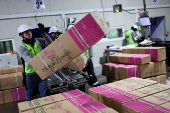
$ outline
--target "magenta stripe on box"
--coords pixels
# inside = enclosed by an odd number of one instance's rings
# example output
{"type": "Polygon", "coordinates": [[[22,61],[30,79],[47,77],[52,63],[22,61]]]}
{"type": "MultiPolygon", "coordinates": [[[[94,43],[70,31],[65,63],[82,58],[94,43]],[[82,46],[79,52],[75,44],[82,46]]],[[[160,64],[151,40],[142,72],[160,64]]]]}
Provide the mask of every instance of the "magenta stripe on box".
{"type": "Polygon", "coordinates": [[[72,38],[79,47],[81,50],[82,51],[86,50],[85,49],[85,48],[77,38],[74,33],[73,33],[71,29],[69,29],[68,32],[72,38]]]}

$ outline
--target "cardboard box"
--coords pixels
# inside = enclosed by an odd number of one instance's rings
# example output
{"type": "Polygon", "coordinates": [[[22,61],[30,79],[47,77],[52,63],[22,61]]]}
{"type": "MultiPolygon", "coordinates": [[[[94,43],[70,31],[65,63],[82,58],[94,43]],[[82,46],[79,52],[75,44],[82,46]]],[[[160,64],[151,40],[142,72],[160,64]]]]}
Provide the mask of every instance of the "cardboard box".
{"type": "Polygon", "coordinates": [[[26,92],[24,87],[22,87],[20,88],[12,89],[8,90],[0,91],[0,104],[9,103],[10,102],[22,100],[26,99],[26,92]]]}
{"type": "Polygon", "coordinates": [[[155,61],[153,62],[157,61],[161,61],[166,59],[166,48],[164,47],[135,47],[137,48],[132,48],[122,49],[122,53],[137,54],[150,54],[151,56],[151,61],[155,61]]]}
{"type": "Polygon", "coordinates": [[[125,113],[138,113],[143,112],[150,109],[154,107],[162,104],[168,102],[163,100],[161,101],[160,101],[156,98],[153,96],[147,96],[149,97],[144,97],[144,98],[133,101],[123,104],[122,112],[125,113]]]}
{"type": "Polygon", "coordinates": [[[165,103],[156,107],[150,109],[144,112],[141,113],[170,113],[170,108],[169,107],[170,103],[168,102],[166,103],[165,103]]]}
{"type": "Polygon", "coordinates": [[[115,54],[113,55],[109,55],[109,61],[114,63],[118,63],[133,64],[145,64],[150,62],[151,60],[151,58],[149,54],[115,54]]]}
{"type": "Polygon", "coordinates": [[[161,84],[165,84],[166,86],[166,75],[162,75],[158,76],[149,78],[146,79],[157,81],[161,84]]]}
{"type": "Polygon", "coordinates": [[[110,28],[108,26],[101,17],[99,13],[95,11],[89,13],[82,19],[77,23],[75,25],[56,40],[43,50],[37,55],[29,62],[36,71],[36,73],[41,77],[39,78],[44,79],[46,78],[54,72],[65,66],[73,60],[78,56],[88,49],[96,43],[103,37],[110,32],[110,28]]]}
{"type": "MultiPolygon", "coordinates": [[[[106,109],[98,110],[102,113],[119,113],[111,108],[104,108],[106,109]]],[[[94,113],[100,113],[97,111],[95,112],[91,112],[94,113]]]]}
{"type": "Polygon", "coordinates": [[[153,95],[153,96],[161,100],[165,100],[170,102],[170,89],[167,90],[153,95]]]}
{"type": "Polygon", "coordinates": [[[70,91],[58,94],[45,97],[32,100],[32,103],[31,101],[27,101],[19,103],[18,104],[18,108],[20,112],[26,111],[32,109],[34,109],[34,105],[36,108],[40,108],[39,107],[54,103],[58,102],[72,98],[74,98],[78,96],[85,95],[86,95],[85,93],[81,92],[82,91],[75,89],[77,90],[72,90],[70,91]]]}
{"type": "Polygon", "coordinates": [[[110,77],[114,78],[111,76],[111,67],[118,64],[114,63],[105,63],[103,66],[104,75],[110,77]]]}
{"type": "Polygon", "coordinates": [[[20,72],[24,72],[23,65],[20,65],[16,66],[4,68],[1,68],[0,71],[0,75],[7,74],[20,72]]]}
{"type": "Polygon", "coordinates": [[[82,54],[76,58],[71,62],[67,65],[66,64],[66,68],[71,68],[69,69],[80,71],[84,69],[87,65],[88,63],[88,59],[86,55],[85,54],[84,52],[83,54],[82,54]]]}
{"type": "Polygon", "coordinates": [[[13,88],[17,88],[18,86],[18,88],[23,86],[23,82],[22,84],[23,80],[23,77],[22,72],[17,72],[19,73],[13,73],[2,75],[0,77],[0,90],[4,90],[13,88]]]}
{"type": "Polygon", "coordinates": [[[0,67],[0,75],[2,75],[2,69],[0,67]]]}

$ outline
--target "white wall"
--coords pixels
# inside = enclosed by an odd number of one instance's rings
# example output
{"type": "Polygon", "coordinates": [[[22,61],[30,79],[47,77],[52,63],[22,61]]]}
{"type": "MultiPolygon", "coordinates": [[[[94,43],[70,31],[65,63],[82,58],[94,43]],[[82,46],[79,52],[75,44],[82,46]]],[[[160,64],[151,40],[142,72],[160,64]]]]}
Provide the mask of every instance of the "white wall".
{"type": "MultiPolygon", "coordinates": [[[[33,7],[32,0],[0,0],[0,35],[0,39],[12,38],[15,40],[16,50],[17,52],[21,43],[21,39],[18,35],[17,30],[20,24],[28,24],[30,27],[35,28],[37,27],[36,23],[43,23],[46,27],[55,26],[53,25],[58,26],[60,31],[62,30],[62,24],[61,15],[58,15],[64,13],[66,17],[75,17],[78,19],[75,21],[79,21],[86,13],[84,13],[68,14],[68,12],[80,11],[92,9],[96,10],[104,8],[104,10],[111,9],[112,9],[112,5],[116,4],[115,3],[115,0],[46,0],[46,5],[47,9],[46,11],[40,12],[35,12],[33,11],[33,7]],[[30,16],[28,15],[37,14],[44,14],[44,12],[49,16],[40,16],[36,17],[30,16]],[[14,17],[23,16],[23,14],[28,16],[28,17],[20,18],[16,18],[14,17]],[[7,19],[2,19],[7,16],[9,17],[13,17],[13,18],[7,19]],[[58,13],[55,15],[56,14],[51,14],[51,12],[53,12],[58,13]]],[[[136,16],[135,14],[131,14],[124,12],[118,13],[114,13],[110,11],[106,11],[104,12],[105,13],[101,12],[100,13],[105,20],[105,21],[109,23],[110,27],[119,26],[124,26],[126,32],[136,21],[136,16]]],[[[114,39],[103,42],[102,41],[98,43],[93,47],[94,55],[95,56],[93,60],[95,67],[101,67],[102,66],[100,65],[104,63],[103,52],[107,45],[115,45],[122,46],[122,39],[114,39]]],[[[152,9],[146,9],[151,12],[150,13],[152,17],[157,16],[165,16],[166,18],[166,28],[167,32],[170,31],[170,18],[169,11],[170,13],[170,8],[160,8],[154,9],[156,8],[152,9]]],[[[118,4],[122,4],[123,8],[126,9],[132,8],[129,12],[135,12],[135,8],[139,8],[143,7],[143,0],[117,0],[118,4]]],[[[168,5],[170,4],[170,0],[159,0],[159,4],[151,4],[151,0],[146,0],[146,5],[149,6],[164,5],[168,5]]],[[[101,69],[99,70],[96,68],[96,73],[101,74],[101,69]]],[[[170,36],[166,39],[170,40],[170,36]]]]}

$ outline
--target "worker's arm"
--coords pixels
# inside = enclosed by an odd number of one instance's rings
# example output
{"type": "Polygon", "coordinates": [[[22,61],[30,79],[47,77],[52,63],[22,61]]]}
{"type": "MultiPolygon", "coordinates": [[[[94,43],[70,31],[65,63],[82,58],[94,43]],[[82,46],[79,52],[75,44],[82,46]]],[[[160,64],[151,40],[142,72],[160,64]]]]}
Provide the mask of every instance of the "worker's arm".
{"type": "Polygon", "coordinates": [[[30,56],[29,51],[26,47],[20,46],[19,49],[20,56],[24,59],[25,62],[29,63],[29,62],[33,57],[34,56],[30,56]]]}
{"type": "Polygon", "coordinates": [[[41,34],[44,38],[46,42],[45,44],[46,46],[52,43],[53,42],[51,38],[46,34],[44,26],[42,23],[39,23],[38,26],[40,28],[35,29],[40,33],[41,33],[41,34]]]}
{"type": "Polygon", "coordinates": [[[135,41],[139,40],[139,36],[135,33],[137,32],[132,32],[131,34],[133,38],[135,41]]]}

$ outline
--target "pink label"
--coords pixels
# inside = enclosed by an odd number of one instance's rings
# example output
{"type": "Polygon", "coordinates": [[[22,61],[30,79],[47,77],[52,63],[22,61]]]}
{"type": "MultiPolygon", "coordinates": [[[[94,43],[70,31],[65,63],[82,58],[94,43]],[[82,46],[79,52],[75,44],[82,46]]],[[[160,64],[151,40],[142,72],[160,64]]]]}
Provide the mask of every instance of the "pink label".
{"type": "Polygon", "coordinates": [[[128,63],[133,64],[142,64],[141,57],[138,57],[138,55],[133,55],[129,57],[128,58],[128,63]]]}
{"type": "Polygon", "coordinates": [[[98,25],[90,14],[87,15],[76,24],[75,27],[87,43],[90,47],[91,46],[96,42],[102,37],[105,35],[98,25]]]}
{"type": "Polygon", "coordinates": [[[150,54],[151,56],[151,61],[158,61],[158,50],[156,50],[160,48],[153,48],[155,49],[151,48],[149,49],[145,49],[145,54],[150,54]]]}
{"type": "Polygon", "coordinates": [[[137,100],[125,104],[124,105],[137,111],[140,112],[146,109],[152,108],[151,107],[156,106],[158,104],[152,103],[148,101],[145,101],[146,100],[140,99],[141,101],[137,100]],[[141,101],[143,101],[141,102],[141,101]]]}
{"type": "MultiPolygon", "coordinates": [[[[78,39],[74,33],[73,34],[72,29],[69,29],[68,32],[72,38],[82,51],[86,50],[85,49],[85,48],[82,44],[78,39]]],[[[79,36],[78,33],[77,36],[79,36]]],[[[75,32],[76,34],[76,31],[75,32]]]]}
{"type": "Polygon", "coordinates": [[[11,92],[13,101],[23,100],[27,98],[26,97],[25,88],[18,88],[18,90],[16,89],[12,89],[11,92]]]}
{"type": "Polygon", "coordinates": [[[89,104],[87,103],[87,104],[84,104],[82,105],[83,107],[90,112],[92,112],[106,108],[108,107],[97,101],[89,102],[89,104]],[[89,104],[91,104],[89,105],[89,104]],[[95,108],[97,108],[95,109],[95,108]],[[96,110],[96,109],[98,109],[96,110]]]}

